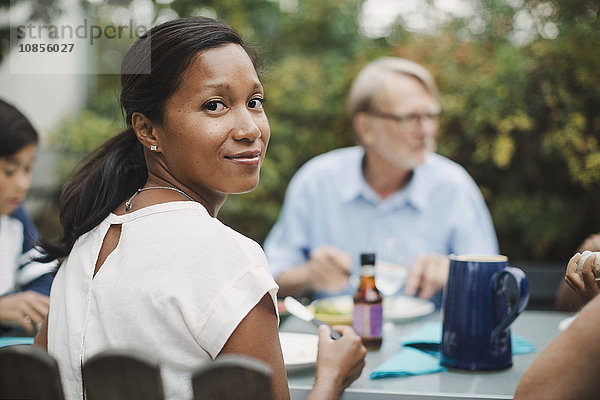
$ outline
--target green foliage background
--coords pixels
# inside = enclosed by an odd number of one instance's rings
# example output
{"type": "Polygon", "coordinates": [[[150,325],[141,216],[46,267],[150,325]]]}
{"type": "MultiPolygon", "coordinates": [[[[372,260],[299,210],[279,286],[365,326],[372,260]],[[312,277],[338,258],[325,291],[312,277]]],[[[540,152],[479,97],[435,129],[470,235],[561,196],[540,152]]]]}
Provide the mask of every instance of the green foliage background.
{"type": "MultiPolygon", "coordinates": [[[[488,0],[474,1],[475,13],[468,17],[453,17],[432,32],[417,33],[409,31],[400,17],[387,38],[370,39],[361,35],[357,19],[363,0],[298,0],[297,6],[288,11],[275,0],[217,0],[207,1],[175,0],[169,5],[154,3],[156,16],[168,8],[181,16],[203,14],[222,18],[238,29],[246,39],[256,44],[264,61],[263,81],[268,101],[266,108],[271,123],[272,137],[258,189],[248,195],[231,196],[218,217],[226,223],[261,243],[278,215],[287,183],[295,171],[310,158],[332,149],[353,144],[349,123],[344,114],[346,96],[353,77],[370,60],[383,55],[408,57],[428,67],[437,79],[442,95],[444,111],[439,138],[439,152],[463,165],[479,184],[491,211],[500,242],[501,251],[512,259],[545,260],[566,260],[587,235],[600,230],[600,147],[600,27],[598,2],[586,0],[522,1],[488,0]],[[533,37],[526,44],[514,45],[515,19],[518,13],[534,16],[533,37]],[[549,23],[558,28],[558,35],[550,39],[543,34],[549,23]],[[474,21],[483,29],[472,30],[474,21]]],[[[65,154],[61,172],[65,178],[77,159],[124,126],[117,104],[118,76],[96,76],[86,109],[55,131],[56,148],[65,154]]]]}

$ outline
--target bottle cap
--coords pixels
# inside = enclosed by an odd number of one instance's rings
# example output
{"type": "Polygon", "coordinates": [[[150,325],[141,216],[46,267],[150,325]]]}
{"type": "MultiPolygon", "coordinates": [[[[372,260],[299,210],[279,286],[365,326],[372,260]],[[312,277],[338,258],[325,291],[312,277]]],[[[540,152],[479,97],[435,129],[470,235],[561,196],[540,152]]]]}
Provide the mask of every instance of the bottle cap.
{"type": "Polygon", "coordinates": [[[363,253],[360,255],[361,265],[375,265],[375,254],[373,253],[363,253]]]}

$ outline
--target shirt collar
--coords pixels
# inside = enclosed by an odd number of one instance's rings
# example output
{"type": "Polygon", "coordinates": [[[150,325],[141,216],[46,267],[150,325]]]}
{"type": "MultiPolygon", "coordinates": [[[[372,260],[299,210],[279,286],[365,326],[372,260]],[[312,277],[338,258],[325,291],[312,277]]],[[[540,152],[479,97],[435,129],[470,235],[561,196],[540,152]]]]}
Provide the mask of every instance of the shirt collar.
{"type": "MultiPolygon", "coordinates": [[[[365,180],[362,170],[362,165],[364,157],[364,151],[361,147],[359,152],[358,152],[342,182],[343,186],[341,192],[342,201],[349,202],[362,198],[374,204],[378,204],[384,202],[365,180]]],[[[427,195],[428,189],[426,173],[427,167],[427,159],[424,164],[414,169],[411,179],[406,186],[389,197],[384,201],[399,207],[405,204],[411,205],[418,209],[424,209],[427,205],[427,195]]]]}
{"type": "Polygon", "coordinates": [[[361,147],[357,147],[357,151],[354,156],[342,181],[341,196],[343,201],[350,202],[361,197],[371,201],[378,202],[378,196],[365,180],[362,171],[362,166],[364,158],[364,151],[361,147]]]}
{"type": "Polygon", "coordinates": [[[405,198],[405,202],[421,210],[425,209],[427,205],[427,195],[429,188],[426,175],[426,163],[414,169],[412,177],[406,186],[401,190],[393,195],[404,194],[405,198]]]}

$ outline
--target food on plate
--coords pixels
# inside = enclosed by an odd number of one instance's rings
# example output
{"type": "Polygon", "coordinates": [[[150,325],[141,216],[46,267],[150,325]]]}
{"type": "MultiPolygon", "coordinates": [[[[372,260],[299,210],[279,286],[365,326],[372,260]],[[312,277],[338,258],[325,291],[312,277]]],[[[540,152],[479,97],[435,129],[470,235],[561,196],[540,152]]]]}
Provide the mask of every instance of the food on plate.
{"type": "Polygon", "coordinates": [[[353,304],[351,296],[345,296],[343,297],[338,297],[324,298],[319,300],[315,302],[314,312],[320,314],[329,314],[336,315],[351,314],[353,311],[353,304]]]}
{"type": "Polygon", "coordinates": [[[309,307],[317,318],[331,325],[351,325],[352,323],[353,303],[352,296],[337,296],[333,297],[323,298],[313,302],[309,307]]]}

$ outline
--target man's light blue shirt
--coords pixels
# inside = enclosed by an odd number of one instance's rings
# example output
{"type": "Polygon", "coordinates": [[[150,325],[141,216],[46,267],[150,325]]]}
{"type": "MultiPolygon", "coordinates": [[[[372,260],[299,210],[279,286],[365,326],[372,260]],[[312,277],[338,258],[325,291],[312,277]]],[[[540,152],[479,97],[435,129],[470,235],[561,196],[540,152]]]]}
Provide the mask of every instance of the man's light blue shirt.
{"type": "MultiPolygon", "coordinates": [[[[332,151],[314,158],[305,164],[290,181],[279,218],[264,242],[264,248],[275,277],[285,270],[307,261],[311,251],[325,245],[334,246],[350,254],[354,262],[353,273],[359,274],[359,254],[365,252],[375,252],[378,244],[389,238],[399,238],[403,242],[404,254],[401,262],[406,266],[412,266],[418,255],[431,254],[498,253],[498,244],[491,217],[478,187],[462,166],[440,155],[433,153],[428,156],[424,164],[416,168],[409,183],[402,189],[383,200],[367,183],[362,173],[363,149],[359,147],[349,147],[332,151]]],[[[335,293],[317,293],[317,298],[335,293]]],[[[349,287],[344,292],[351,292],[349,287]]]]}

